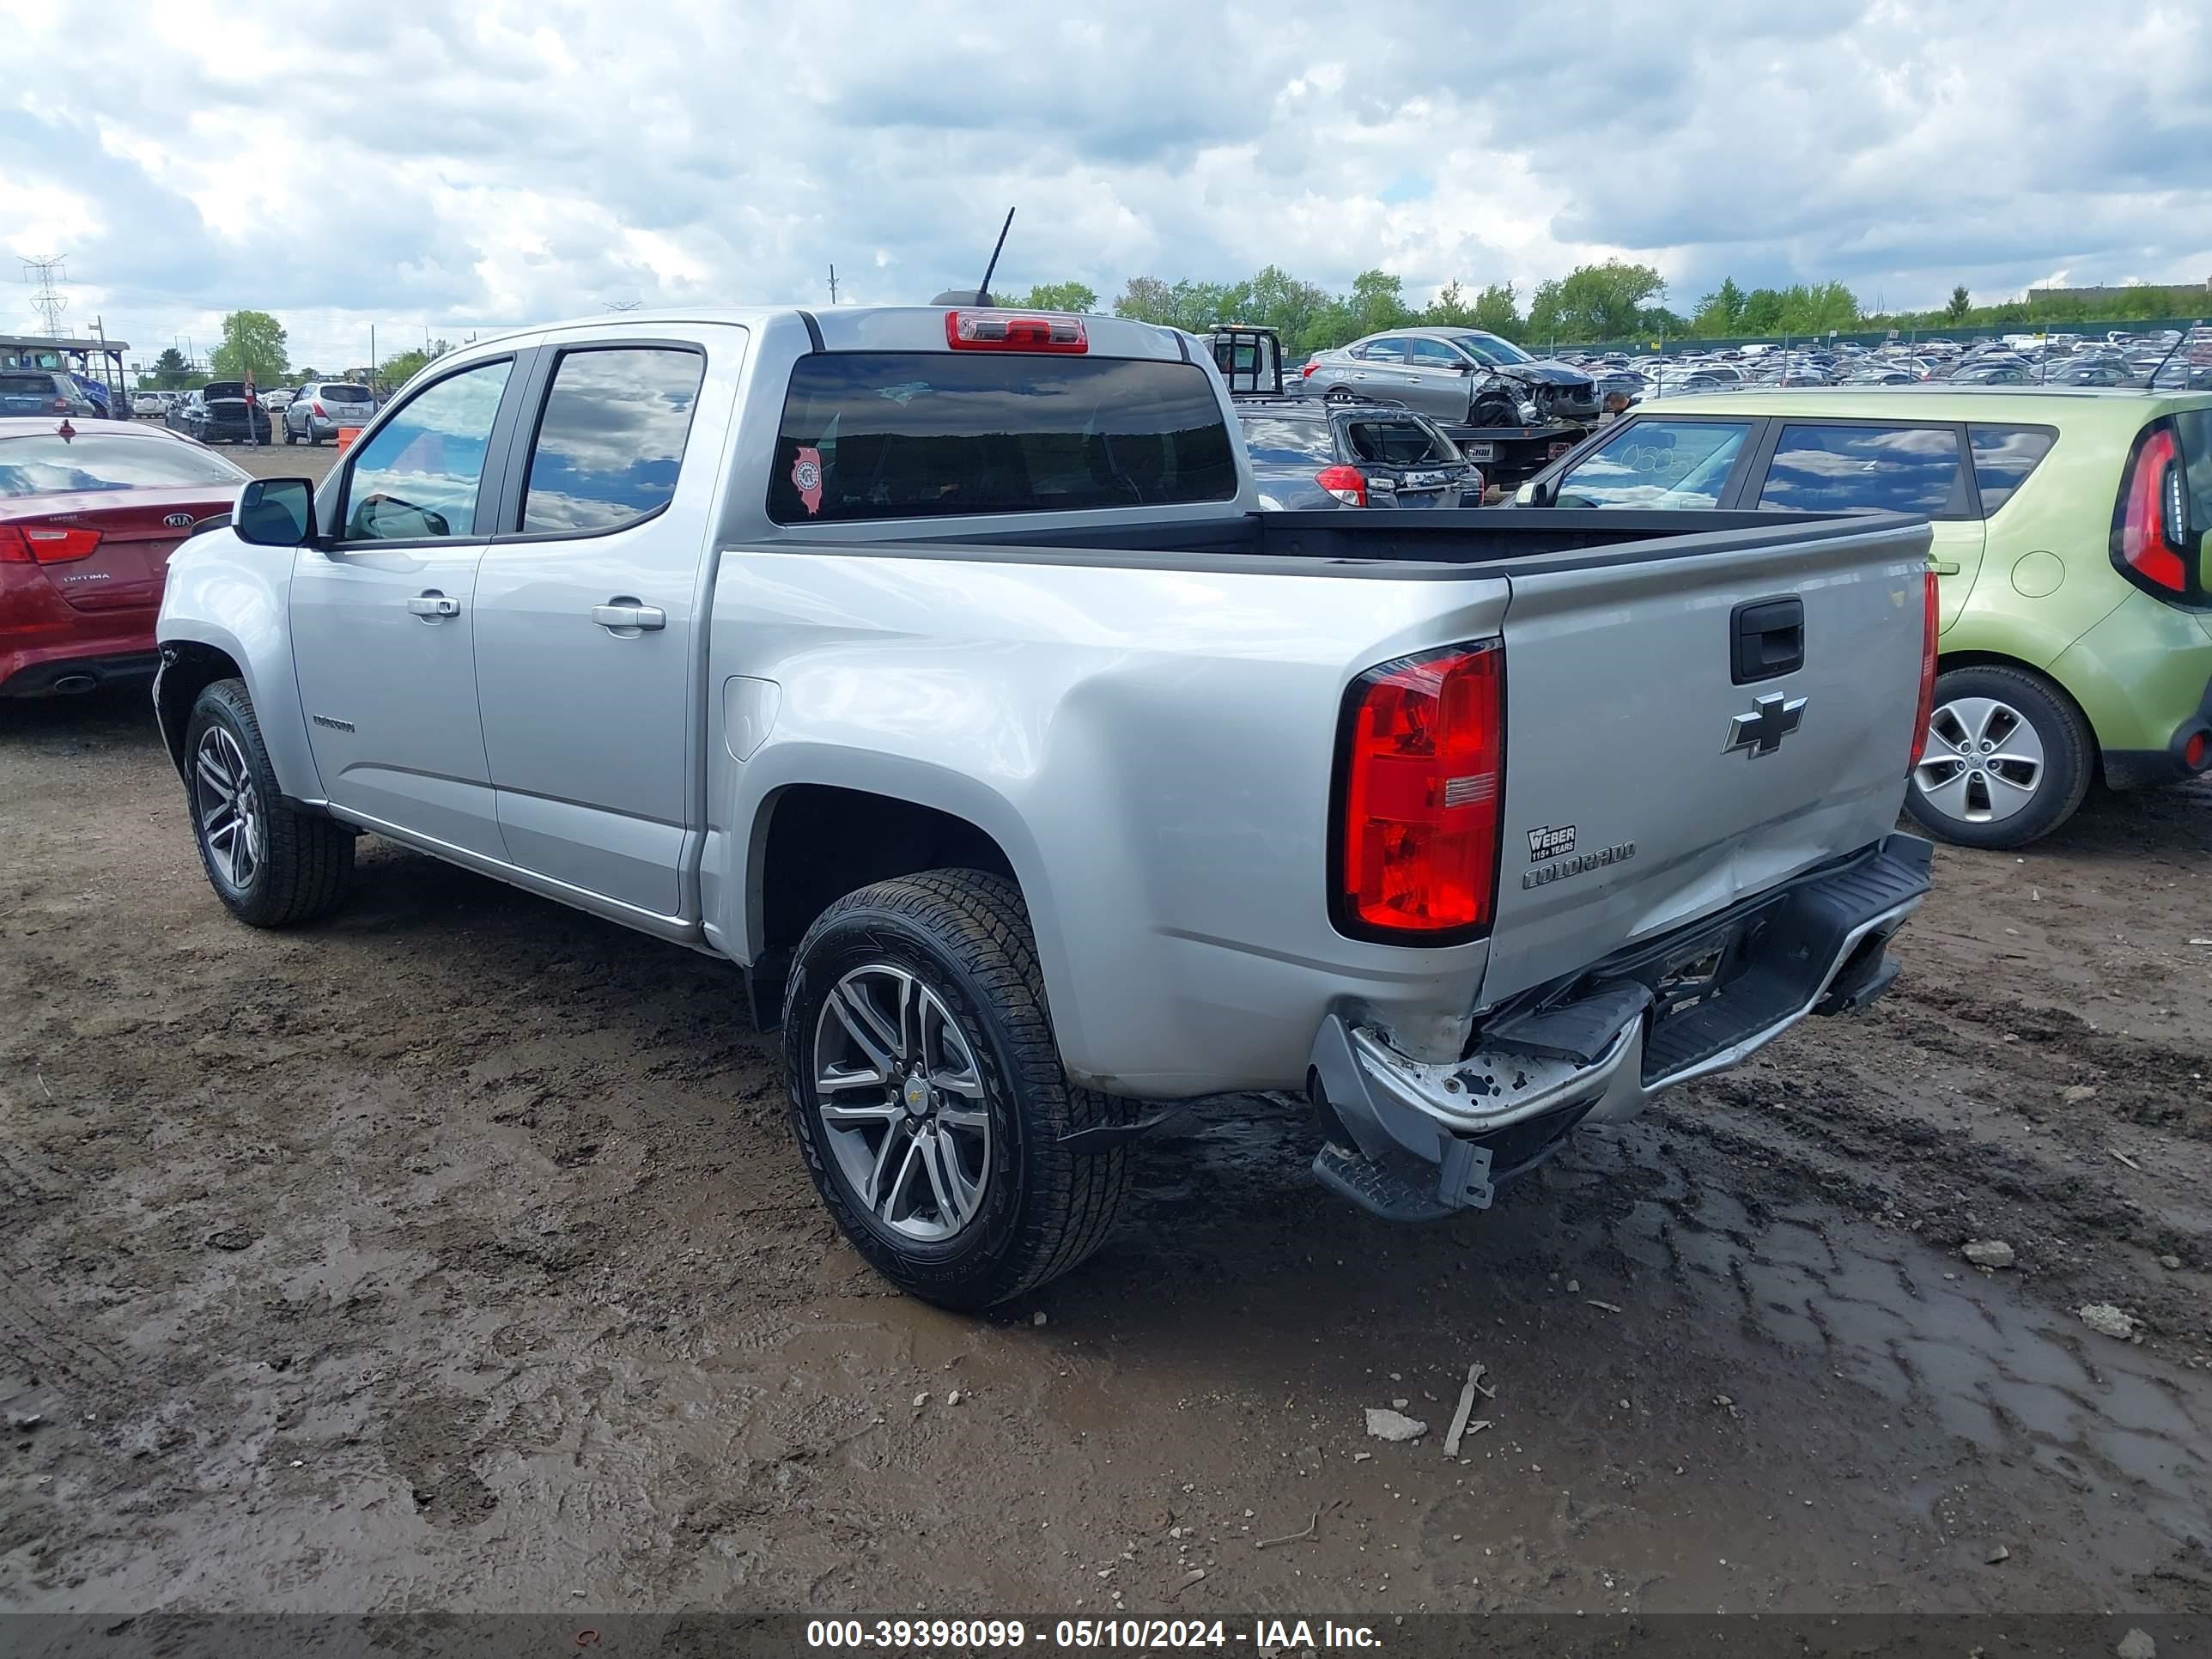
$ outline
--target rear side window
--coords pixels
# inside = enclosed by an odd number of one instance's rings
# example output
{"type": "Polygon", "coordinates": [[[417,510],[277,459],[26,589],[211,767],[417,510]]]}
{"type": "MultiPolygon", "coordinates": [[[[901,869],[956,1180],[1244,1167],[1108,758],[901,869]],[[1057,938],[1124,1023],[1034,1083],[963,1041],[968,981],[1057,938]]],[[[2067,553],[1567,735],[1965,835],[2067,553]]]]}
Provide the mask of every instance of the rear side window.
{"type": "Polygon", "coordinates": [[[1348,423],[1348,441],[1355,457],[1361,461],[1395,466],[1437,465],[1457,460],[1457,457],[1437,434],[1420,422],[1410,421],[1357,420],[1348,423]]]}
{"type": "Polygon", "coordinates": [[[1936,516],[1957,516],[1964,513],[1963,471],[1959,435],[1954,428],[1793,424],[1783,426],[1759,499],[1760,507],[1820,512],[1888,510],[1936,516]]]}
{"type": "Polygon", "coordinates": [[[1207,373],[1190,363],[1037,354],[813,353],[793,370],[767,498],[770,519],[789,524],[1090,509],[1227,501],[1237,491],[1234,446],[1207,373]]]}
{"type": "Polygon", "coordinates": [[[1299,465],[1310,463],[1326,465],[1336,461],[1334,434],[1327,420],[1247,416],[1242,422],[1248,449],[1255,465],[1299,465]]]}
{"type": "Polygon", "coordinates": [[[523,532],[553,532],[612,528],[658,513],[672,497],[704,365],[697,353],[682,349],[628,348],[568,351],[557,363],[533,447],[523,510],[523,532]]]}
{"type": "Polygon", "coordinates": [[[350,383],[337,383],[323,386],[319,396],[324,402],[368,403],[372,399],[368,387],[350,383]]]}
{"type": "Polygon", "coordinates": [[[1968,428],[1977,486],[1984,517],[1993,515],[2028,477],[2053,446],[2057,434],[2052,428],[1973,423],[1968,428]]]}
{"type": "Polygon", "coordinates": [[[162,437],[125,437],[79,432],[72,440],[48,433],[0,441],[0,497],[65,492],[209,485],[231,489],[251,475],[200,447],[162,437]]]}

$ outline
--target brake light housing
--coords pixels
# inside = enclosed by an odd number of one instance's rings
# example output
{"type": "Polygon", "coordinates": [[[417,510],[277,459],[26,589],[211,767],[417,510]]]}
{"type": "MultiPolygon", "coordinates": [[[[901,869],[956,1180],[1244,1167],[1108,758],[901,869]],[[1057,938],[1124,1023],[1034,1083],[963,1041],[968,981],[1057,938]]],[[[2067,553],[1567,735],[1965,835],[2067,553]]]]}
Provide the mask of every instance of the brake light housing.
{"type": "Polygon", "coordinates": [[[1909,772],[1918,766],[1923,758],[1932,719],[1938,654],[1939,580],[1936,572],[1932,568],[1923,572],[1923,605],[1919,684],[1909,772]]]}
{"type": "Polygon", "coordinates": [[[74,562],[92,556],[101,542],[101,532],[93,529],[33,525],[29,526],[0,526],[0,562],[52,565],[74,562]]]}
{"type": "Polygon", "coordinates": [[[2114,567],[2136,586],[2167,602],[2199,607],[2209,601],[2203,582],[2190,563],[2196,539],[2190,524],[2185,466],[2178,436],[2170,422],[2151,426],[2136,441],[2116,506],[2110,547],[2114,567]]]}
{"type": "Polygon", "coordinates": [[[1348,687],[1341,720],[1333,824],[1332,923],[1346,936],[1393,943],[1444,946],[1486,936],[1495,912],[1504,771],[1504,655],[1501,641],[1489,639],[1398,659],[1366,671],[1348,687]]]}
{"type": "Polygon", "coordinates": [[[1087,332],[1082,319],[1066,315],[1021,313],[992,310],[954,310],[945,313],[947,346],[956,349],[980,349],[1065,354],[1087,354],[1087,332]]]}
{"type": "Polygon", "coordinates": [[[1315,482],[1331,496],[1345,505],[1363,507],[1370,505],[1368,479],[1356,466],[1339,464],[1322,468],[1315,477],[1315,482]]]}

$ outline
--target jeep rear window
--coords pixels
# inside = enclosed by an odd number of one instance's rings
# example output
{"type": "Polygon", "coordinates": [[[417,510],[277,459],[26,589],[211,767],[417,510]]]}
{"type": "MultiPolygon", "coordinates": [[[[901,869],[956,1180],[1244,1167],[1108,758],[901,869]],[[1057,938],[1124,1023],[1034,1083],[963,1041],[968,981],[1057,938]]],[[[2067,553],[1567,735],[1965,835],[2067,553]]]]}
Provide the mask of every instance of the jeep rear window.
{"type": "Polygon", "coordinates": [[[1038,354],[818,353],[800,359],[792,374],[767,499],[770,519],[789,524],[1090,509],[1231,501],[1238,489],[1234,447],[1208,374],[1194,363],[1038,354]]]}
{"type": "Polygon", "coordinates": [[[1984,517],[1993,515],[2026,480],[2051,448],[2057,435],[2052,428],[1975,423],[1967,427],[1984,517]]]}
{"type": "Polygon", "coordinates": [[[1437,434],[1419,422],[1401,421],[1355,421],[1349,424],[1348,438],[1355,457],[1361,461],[1395,466],[1440,465],[1457,462],[1457,453],[1437,434]]]}

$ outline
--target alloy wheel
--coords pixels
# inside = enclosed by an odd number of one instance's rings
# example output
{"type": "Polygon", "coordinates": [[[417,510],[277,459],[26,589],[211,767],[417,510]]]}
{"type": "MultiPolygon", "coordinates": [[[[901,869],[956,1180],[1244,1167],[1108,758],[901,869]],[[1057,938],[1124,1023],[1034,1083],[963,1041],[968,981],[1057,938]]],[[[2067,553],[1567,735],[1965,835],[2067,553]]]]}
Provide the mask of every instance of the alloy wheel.
{"type": "Polygon", "coordinates": [[[1913,786],[1930,807],[1945,817],[1964,823],[1985,823],[2008,820],[2033,800],[2046,770],[2045,744],[2033,726],[2009,704],[1988,697],[1963,697],[1938,706],[1931,714],[1925,750],[1913,774],[1913,786]]]}
{"type": "Polygon", "coordinates": [[[202,736],[193,762],[193,798],[200,830],[211,868],[235,891],[248,889],[265,855],[265,827],[263,809],[243,748],[231,732],[220,725],[210,725],[202,736]]]}
{"type": "Polygon", "coordinates": [[[888,963],[871,963],[847,973],[830,991],[817,1018],[812,1046],[812,1094],[824,1141],[853,1191],[880,1223],[907,1239],[932,1243],[952,1238],[979,1213],[989,1178],[994,1142],[982,1076],[968,1039],[938,995],[910,972],[888,963]]]}

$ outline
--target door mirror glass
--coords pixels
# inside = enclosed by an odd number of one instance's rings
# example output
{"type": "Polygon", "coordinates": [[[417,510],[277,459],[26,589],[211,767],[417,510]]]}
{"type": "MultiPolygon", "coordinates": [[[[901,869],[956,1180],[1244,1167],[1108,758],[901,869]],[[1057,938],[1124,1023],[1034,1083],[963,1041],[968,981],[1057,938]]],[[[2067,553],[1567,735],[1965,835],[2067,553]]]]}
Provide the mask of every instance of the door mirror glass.
{"type": "Polygon", "coordinates": [[[298,547],[311,539],[313,519],[313,483],[305,477],[254,479],[240,488],[234,509],[233,527],[240,539],[251,544],[274,547],[298,547]]]}

